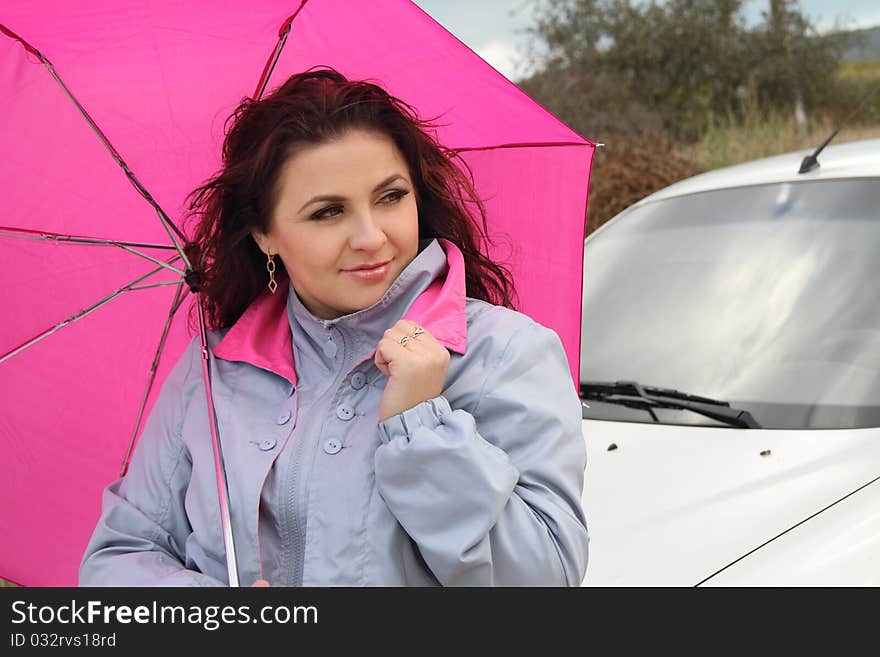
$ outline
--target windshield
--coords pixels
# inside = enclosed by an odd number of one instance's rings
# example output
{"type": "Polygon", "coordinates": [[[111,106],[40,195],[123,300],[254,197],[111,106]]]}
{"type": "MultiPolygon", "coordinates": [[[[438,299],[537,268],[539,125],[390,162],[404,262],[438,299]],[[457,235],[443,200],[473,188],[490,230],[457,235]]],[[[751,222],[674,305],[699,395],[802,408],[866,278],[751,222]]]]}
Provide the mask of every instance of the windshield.
{"type": "MultiPolygon", "coordinates": [[[[851,428],[880,426],[880,180],[857,180],[797,182],[712,191],[654,202],[631,210],[589,238],[585,250],[583,317],[580,381],[631,380],[722,400],[749,411],[763,428],[851,428]]],[[[646,414],[634,408],[627,420],[653,422],[646,414]]]]}

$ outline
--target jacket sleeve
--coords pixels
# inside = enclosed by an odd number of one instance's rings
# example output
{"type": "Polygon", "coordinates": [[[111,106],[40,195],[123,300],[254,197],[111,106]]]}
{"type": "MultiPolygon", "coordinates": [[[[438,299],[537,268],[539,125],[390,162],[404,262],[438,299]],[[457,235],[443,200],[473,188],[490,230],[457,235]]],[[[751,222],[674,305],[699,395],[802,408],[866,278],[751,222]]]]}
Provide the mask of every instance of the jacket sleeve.
{"type": "Polygon", "coordinates": [[[474,410],[453,409],[442,395],[380,422],[382,443],[375,453],[375,471],[380,494],[410,537],[415,541],[428,567],[444,586],[580,586],[586,570],[589,538],[581,501],[587,449],[581,431],[581,404],[573,384],[565,352],[556,332],[533,322],[515,331],[500,356],[492,361],[474,410]]]}
{"type": "Polygon", "coordinates": [[[191,381],[197,353],[193,343],[176,364],[164,384],[135,449],[126,475],[110,484],[103,492],[101,515],[81,562],[79,573],[79,586],[227,586],[224,582],[185,567],[183,561],[187,537],[192,533],[184,506],[185,496],[191,473],[191,459],[181,439],[181,430],[187,401],[201,384],[201,378],[191,381]]]}

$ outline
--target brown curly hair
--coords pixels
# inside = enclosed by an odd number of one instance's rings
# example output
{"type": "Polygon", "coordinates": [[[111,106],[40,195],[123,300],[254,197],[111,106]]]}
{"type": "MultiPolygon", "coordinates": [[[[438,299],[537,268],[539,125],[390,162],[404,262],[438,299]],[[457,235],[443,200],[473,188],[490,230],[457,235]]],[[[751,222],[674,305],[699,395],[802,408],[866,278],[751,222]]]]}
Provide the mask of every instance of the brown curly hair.
{"type": "Polygon", "coordinates": [[[457,154],[441,146],[433,135],[436,127],[431,121],[419,119],[414,108],[368,81],[350,81],[332,68],[322,67],[291,76],[283,85],[261,100],[244,99],[228,119],[221,171],[188,195],[190,219],[197,221],[192,242],[187,245],[188,257],[194,266],[209,328],[222,329],[232,325],[267,285],[265,258],[251,235],[253,229],[266,233],[277,195],[277,180],[293,146],[320,144],[338,137],[352,129],[366,129],[386,135],[395,143],[406,160],[414,184],[418,208],[419,239],[446,238],[456,245],[464,255],[467,296],[514,309],[516,305],[516,294],[508,268],[489,259],[480,248],[490,244],[485,209],[474,188],[472,172],[457,154]]]}

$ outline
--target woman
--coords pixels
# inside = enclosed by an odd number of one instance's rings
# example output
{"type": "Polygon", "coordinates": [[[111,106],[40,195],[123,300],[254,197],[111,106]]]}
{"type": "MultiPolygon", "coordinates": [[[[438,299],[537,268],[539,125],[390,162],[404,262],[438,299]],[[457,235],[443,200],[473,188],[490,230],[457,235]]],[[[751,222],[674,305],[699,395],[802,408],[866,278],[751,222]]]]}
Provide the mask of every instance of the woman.
{"type": "MultiPolygon", "coordinates": [[[[226,469],[241,585],[580,585],[587,563],[588,534],[580,502],[586,456],[580,429],[581,408],[558,335],[515,310],[506,270],[480,253],[478,227],[468,214],[468,205],[486,221],[469,179],[447,156],[409,106],[370,83],[349,81],[335,71],[323,69],[296,75],[264,100],[244,102],[236,111],[225,142],[222,172],[193,193],[192,208],[200,219],[191,253],[201,263],[200,286],[210,326],[213,392],[226,469]]],[[[137,446],[128,473],[105,490],[101,517],[80,565],[81,585],[226,585],[227,577],[198,339],[193,341],[166,381],[137,446]]]]}

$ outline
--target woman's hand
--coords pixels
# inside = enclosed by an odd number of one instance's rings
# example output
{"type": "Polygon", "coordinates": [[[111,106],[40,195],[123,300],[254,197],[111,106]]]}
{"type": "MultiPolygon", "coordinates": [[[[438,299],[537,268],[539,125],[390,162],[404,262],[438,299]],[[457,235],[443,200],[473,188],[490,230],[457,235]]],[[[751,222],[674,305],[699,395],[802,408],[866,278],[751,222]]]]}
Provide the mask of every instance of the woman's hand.
{"type": "Polygon", "coordinates": [[[409,320],[399,320],[393,327],[386,331],[376,350],[374,361],[378,369],[389,378],[380,402],[379,422],[429,399],[439,396],[442,392],[450,360],[449,351],[431,335],[409,320]],[[400,344],[403,337],[407,337],[406,344],[400,344]]]}

